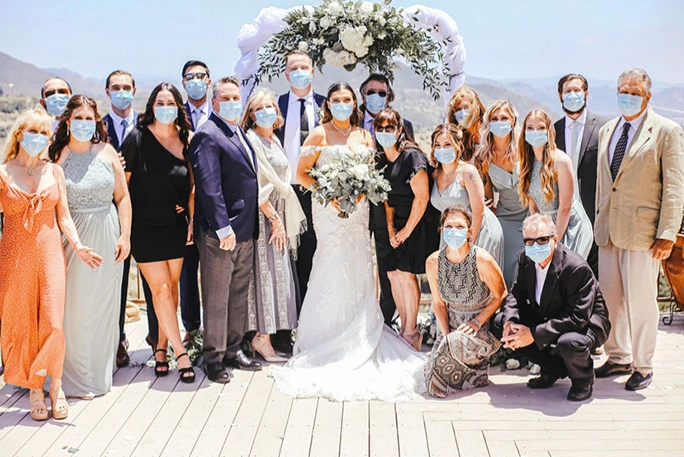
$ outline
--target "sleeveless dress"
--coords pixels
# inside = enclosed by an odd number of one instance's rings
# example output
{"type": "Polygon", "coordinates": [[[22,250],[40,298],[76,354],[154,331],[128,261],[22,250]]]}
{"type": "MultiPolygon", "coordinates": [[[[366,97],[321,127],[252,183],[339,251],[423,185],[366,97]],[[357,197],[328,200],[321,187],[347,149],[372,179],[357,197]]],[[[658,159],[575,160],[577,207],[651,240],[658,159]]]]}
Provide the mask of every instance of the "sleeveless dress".
{"type": "MultiPolygon", "coordinates": [[[[479,234],[474,244],[484,249],[491,254],[499,266],[503,265],[504,257],[504,234],[498,220],[494,214],[489,208],[485,207],[485,209],[479,234]]],[[[460,183],[460,173],[446,189],[440,194],[436,178],[433,186],[430,199],[433,206],[441,212],[453,205],[462,205],[471,211],[469,196],[467,190],[460,183]]],[[[440,243],[440,249],[445,246],[443,238],[440,243]]]]}
{"type": "MultiPolygon", "coordinates": [[[[290,249],[277,250],[275,244],[269,243],[272,234],[271,225],[262,211],[259,209],[259,238],[254,242],[255,260],[254,269],[250,282],[248,300],[248,331],[257,331],[261,334],[273,334],[278,330],[291,330],[297,327],[297,303],[298,299],[295,283],[294,261],[290,258],[290,249]]],[[[281,180],[286,179],[289,166],[289,161],[277,137],[273,136],[273,142],[269,143],[250,129],[246,135],[253,147],[261,151],[281,180]]],[[[285,198],[274,188],[269,195],[269,200],[284,225],[286,220],[285,207],[285,198]]],[[[260,174],[260,181],[264,179],[260,174]]]]}
{"type": "Polygon", "coordinates": [[[145,126],[134,129],[126,138],[122,146],[122,152],[126,161],[126,171],[131,173],[129,188],[133,213],[131,236],[131,253],[137,262],[142,263],[184,258],[188,223],[187,213],[190,190],[190,181],[188,165],[186,161],[177,158],[160,143],[148,128],[145,126]],[[176,205],[182,206],[186,210],[177,214],[176,205]]]}
{"type": "MultiPolygon", "coordinates": [[[[571,250],[581,255],[585,260],[588,256],[594,241],[592,225],[586,213],[580,200],[573,197],[572,206],[566,231],[564,236],[561,242],[571,250]]],[[[533,167],[528,193],[530,198],[534,201],[538,209],[541,214],[551,215],[555,223],[559,206],[558,185],[554,182],[554,190],[555,196],[553,200],[547,203],[542,188],[540,174],[542,162],[535,161],[533,167]]]]}
{"type": "MultiPolygon", "coordinates": [[[[425,358],[385,325],[376,295],[370,239],[368,202],[364,199],[347,219],[341,219],[333,205],[324,206],[313,199],[312,212],[317,245],[307,292],[302,306],[293,356],[284,367],[273,367],[271,373],[278,388],[286,394],[297,397],[323,397],[336,401],[376,400],[399,401],[416,397],[424,391],[423,373],[425,358]]],[[[302,154],[311,154],[320,149],[317,166],[332,162],[341,155],[352,155],[352,151],[347,146],[302,147],[302,154]]],[[[373,152],[366,147],[362,147],[355,153],[368,160],[373,152]]]]}
{"type": "Polygon", "coordinates": [[[509,291],[517,278],[519,255],[524,248],[522,228],[522,223],[529,213],[527,208],[523,207],[520,201],[518,192],[519,174],[519,168],[517,164],[512,174],[494,163],[490,163],[488,174],[494,188],[498,195],[498,200],[496,208],[496,216],[502,228],[504,236],[504,259],[502,264],[505,281],[509,291]]]}
{"type": "Polygon", "coordinates": [[[112,385],[116,354],[119,341],[118,325],[123,263],[116,263],[115,250],[120,233],[118,214],[113,199],[115,180],[112,166],[102,160],[91,151],[81,154],[72,152],[63,164],[69,208],[81,242],[103,257],[103,264],[94,270],[81,261],[67,241],[63,240],[67,266],[66,304],[64,325],[66,338],[66,352],[63,377],[63,390],[67,396],[97,396],[108,392],[112,385]]]}
{"type": "Polygon", "coordinates": [[[457,264],[451,262],[446,255],[446,248],[440,251],[438,259],[438,285],[440,294],[447,305],[450,333],[446,336],[439,332],[425,368],[425,381],[428,392],[432,395],[438,393],[449,394],[455,391],[488,385],[488,375],[489,357],[498,350],[500,343],[489,331],[489,322],[486,322],[474,337],[455,331],[460,325],[473,319],[488,305],[491,299],[491,293],[486,284],[480,279],[477,264],[477,247],[473,247],[462,261],[457,264]]]}
{"type": "Polygon", "coordinates": [[[47,376],[60,378],[62,374],[65,346],[63,326],[66,275],[65,260],[55,207],[59,200],[59,192],[54,164],[49,164],[46,173],[53,173],[55,183],[31,195],[9,183],[0,175],[0,200],[5,214],[3,234],[0,243],[0,263],[2,270],[0,277],[0,319],[2,323],[1,339],[2,353],[5,368],[4,379],[6,383],[30,389],[41,389],[47,376]]]}

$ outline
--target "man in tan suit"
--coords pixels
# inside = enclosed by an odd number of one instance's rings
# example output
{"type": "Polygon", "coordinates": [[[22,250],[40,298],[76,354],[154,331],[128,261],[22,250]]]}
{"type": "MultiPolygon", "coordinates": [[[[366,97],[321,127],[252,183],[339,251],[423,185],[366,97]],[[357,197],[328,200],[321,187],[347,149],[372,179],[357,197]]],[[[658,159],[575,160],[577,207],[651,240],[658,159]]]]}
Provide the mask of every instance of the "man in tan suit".
{"type": "Polygon", "coordinates": [[[631,68],[622,73],[618,80],[618,107],[623,115],[610,121],[600,130],[599,137],[595,230],[596,241],[599,247],[599,273],[602,291],[608,308],[612,331],[604,346],[609,360],[595,371],[598,378],[617,374],[632,373],[626,384],[626,390],[637,390],[645,388],[651,383],[653,375],[652,361],[655,348],[659,314],[657,304],[657,284],[660,261],[669,257],[681,223],[684,198],[684,132],[677,124],[655,113],[648,105],[651,95],[651,79],[643,69],[631,68]]]}

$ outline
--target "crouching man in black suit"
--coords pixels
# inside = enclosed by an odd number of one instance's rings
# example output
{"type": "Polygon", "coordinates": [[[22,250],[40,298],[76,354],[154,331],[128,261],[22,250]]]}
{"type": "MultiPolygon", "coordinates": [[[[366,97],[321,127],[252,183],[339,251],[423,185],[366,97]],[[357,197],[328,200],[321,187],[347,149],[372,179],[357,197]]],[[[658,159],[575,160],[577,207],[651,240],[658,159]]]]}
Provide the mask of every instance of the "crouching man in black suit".
{"type": "Polygon", "coordinates": [[[591,397],[594,379],[593,362],[590,351],[604,343],[610,331],[610,325],[607,309],[597,281],[586,261],[578,255],[559,243],[554,222],[550,216],[537,214],[527,218],[523,224],[525,251],[521,253],[517,280],[506,300],[503,312],[496,316],[493,329],[495,334],[500,335],[506,347],[519,351],[541,366],[541,376],[528,380],[528,387],[535,389],[550,388],[557,380],[568,376],[572,380],[572,386],[567,397],[570,401],[582,401],[591,397]]]}

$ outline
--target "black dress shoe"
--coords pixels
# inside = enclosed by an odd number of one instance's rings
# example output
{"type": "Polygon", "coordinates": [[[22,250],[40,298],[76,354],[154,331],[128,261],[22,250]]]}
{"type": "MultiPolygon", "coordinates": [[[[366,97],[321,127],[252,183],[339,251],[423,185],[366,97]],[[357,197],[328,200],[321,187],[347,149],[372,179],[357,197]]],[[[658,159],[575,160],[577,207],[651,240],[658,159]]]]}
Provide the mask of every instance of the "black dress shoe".
{"type": "Polygon", "coordinates": [[[632,373],[632,369],[631,364],[621,364],[613,363],[606,361],[603,365],[595,370],[595,376],[598,378],[603,378],[615,375],[622,374],[627,374],[632,373]]]}
{"type": "Polygon", "coordinates": [[[633,391],[644,389],[650,385],[653,377],[653,373],[650,373],[644,376],[639,371],[634,371],[634,372],[627,381],[625,386],[626,390],[633,391]]]}
{"type": "Polygon", "coordinates": [[[226,365],[242,370],[249,371],[261,371],[262,367],[261,363],[250,359],[243,353],[240,351],[236,357],[227,361],[226,365]]]}
{"type": "Polygon", "coordinates": [[[553,374],[542,374],[538,377],[528,380],[527,387],[534,389],[544,389],[552,387],[559,378],[561,377],[553,374]]]}
{"type": "Polygon", "coordinates": [[[568,394],[567,399],[571,401],[577,401],[577,402],[586,400],[592,397],[593,389],[592,385],[584,387],[576,387],[573,385],[570,389],[568,394]]]}
{"type": "Polygon", "coordinates": [[[203,368],[206,374],[210,381],[218,383],[229,383],[232,376],[230,372],[226,368],[224,364],[220,362],[208,364],[203,368]]]}
{"type": "Polygon", "coordinates": [[[116,366],[120,368],[126,366],[130,363],[130,358],[127,352],[128,343],[125,339],[119,343],[116,356],[116,366]]]}

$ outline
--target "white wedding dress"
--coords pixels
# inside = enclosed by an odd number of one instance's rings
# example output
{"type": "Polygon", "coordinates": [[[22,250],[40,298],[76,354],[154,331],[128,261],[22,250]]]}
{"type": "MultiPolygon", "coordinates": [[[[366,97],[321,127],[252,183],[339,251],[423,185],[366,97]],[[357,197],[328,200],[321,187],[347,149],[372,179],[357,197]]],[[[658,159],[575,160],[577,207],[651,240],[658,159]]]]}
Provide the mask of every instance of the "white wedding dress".
{"type": "MultiPolygon", "coordinates": [[[[347,219],[338,218],[338,212],[331,204],[326,207],[314,201],[312,207],[313,223],[317,239],[317,245],[307,292],[301,311],[293,356],[284,367],[273,367],[271,373],[280,391],[295,397],[323,397],[336,401],[370,400],[399,401],[414,398],[425,391],[424,368],[426,356],[417,352],[398,335],[384,324],[376,296],[369,228],[369,206],[365,199],[347,219]]],[[[347,146],[327,146],[318,148],[321,152],[316,165],[322,165],[341,154],[352,154],[347,146]]],[[[356,153],[371,154],[369,149],[364,146],[356,153]]],[[[306,152],[303,147],[303,154],[312,153],[312,147],[306,152]]]]}

